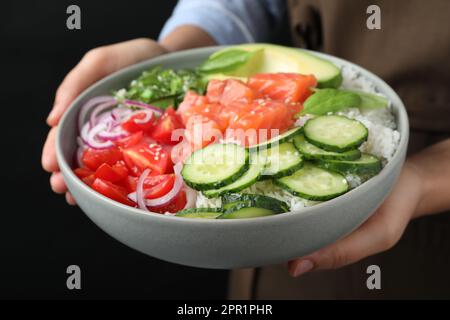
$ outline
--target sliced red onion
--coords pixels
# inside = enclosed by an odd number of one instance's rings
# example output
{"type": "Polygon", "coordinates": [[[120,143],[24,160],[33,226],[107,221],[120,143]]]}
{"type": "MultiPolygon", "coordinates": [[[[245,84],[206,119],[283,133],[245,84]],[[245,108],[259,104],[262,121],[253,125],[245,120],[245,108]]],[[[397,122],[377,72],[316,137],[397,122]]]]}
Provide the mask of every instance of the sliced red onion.
{"type": "MultiPolygon", "coordinates": [[[[185,184],[181,175],[182,164],[178,164],[174,166],[175,180],[173,188],[169,192],[163,196],[159,198],[151,199],[144,199],[146,206],[151,207],[160,207],[166,205],[171,201],[179,194],[185,184]]],[[[140,201],[137,190],[136,192],[130,193],[128,196],[129,199],[135,202],[140,201]]]]}
{"type": "Polygon", "coordinates": [[[113,109],[111,113],[111,117],[116,121],[118,122],[122,122],[123,119],[129,116],[132,112],[132,110],[128,108],[120,107],[116,107],[118,108],[113,109]]]}
{"type": "Polygon", "coordinates": [[[137,203],[137,193],[135,192],[130,193],[128,195],[128,199],[136,203],[137,203]]]}
{"type": "Polygon", "coordinates": [[[148,110],[138,110],[130,113],[125,117],[124,116],[121,120],[121,124],[122,123],[129,121],[132,117],[137,115],[140,113],[145,113],[145,115],[144,119],[133,119],[133,121],[137,124],[141,124],[145,123],[149,121],[153,118],[153,112],[152,112],[148,110]]]}
{"type": "Polygon", "coordinates": [[[88,143],[88,138],[90,126],[88,122],[83,125],[80,133],[80,137],[83,143],[86,144],[88,143]]]}
{"type": "Polygon", "coordinates": [[[79,168],[83,166],[82,159],[83,154],[86,148],[86,147],[83,141],[80,137],[76,137],[78,138],[76,139],[78,147],[76,153],[76,162],[79,168]]]}
{"type": "Polygon", "coordinates": [[[89,100],[81,107],[78,118],[78,128],[80,132],[82,128],[85,121],[86,116],[92,107],[105,102],[115,100],[112,96],[99,96],[93,98],[89,100]]]}
{"type": "MultiPolygon", "coordinates": [[[[89,122],[92,129],[94,127],[99,123],[99,119],[97,119],[97,116],[101,114],[101,113],[109,108],[110,108],[117,104],[117,100],[113,99],[100,104],[99,104],[91,113],[89,122]]],[[[109,117],[109,114],[106,116],[109,117]]]]}
{"type": "Polygon", "coordinates": [[[125,106],[126,105],[131,106],[135,106],[145,108],[153,111],[159,115],[161,115],[165,112],[159,108],[142,102],[126,99],[124,101],[125,106]]]}
{"type": "Polygon", "coordinates": [[[83,167],[83,163],[82,159],[84,151],[85,151],[85,147],[81,146],[79,147],[78,148],[76,154],[76,159],[78,167],[83,167]]]}
{"type": "Polygon", "coordinates": [[[182,209],[186,209],[195,208],[196,205],[197,193],[196,191],[185,185],[184,188],[186,195],[187,201],[185,207],[182,209]]]}
{"type": "Polygon", "coordinates": [[[144,190],[143,188],[145,179],[147,178],[150,172],[150,169],[146,169],[141,175],[138,180],[136,190],[136,200],[138,205],[140,209],[147,211],[149,211],[146,205],[146,202],[144,198],[144,190]]]}
{"type": "Polygon", "coordinates": [[[112,141],[108,140],[109,141],[100,141],[97,139],[97,135],[101,132],[106,130],[106,126],[104,123],[100,123],[94,127],[88,132],[86,141],[85,142],[87,145],[93,149],[103,149],[111,147],[114,145],[112,141]]]}
{"type": "Polygon", "coordinates": [[[112,118],[111,113],[106,112],[106,113],[101,114],[97,119],[96,124],[104,123],[106,126],[106,127],[105,131],[108,132],[113,130],[117,125],[116,126],[116,121],[112,118]]]}
{"type": "Polygon", "coordinates": [[[109,123],[113,121],[115,121],[114,120],[111,115],[111,112],[104,112],[100,114],[99,114],[96,119],[97,123],[109,123]]]}
{"type": "Polygon", "coordinates": [[[108,128],[104,131],[102,131],[98,133],[98,137],[103,140],[107,140],[114,141],[124,138],[130,135],[129,134],[127,131],[123,130],[110,131],[108,128]]]}
{"type": "Polygon", "coordinates": [[[141,110],[136,112],[133,114],[144,113],[145,115],[146,116],[142,119],[136,119],[135,117],[134,122],[137,124],[143,124],[147,123],[152,120],[153,116],[153,112],[148,110],[141,110]]]}
{"type": "Polygon", "coordinates": [[[90,122],[88,122],[83,125],[80,133],[81,141],[88,146],[94,149],[102,149],[107,148],[113,146],[112,140],[113,141],[129,136],[128,132],[117,127],[117,125],[108,113],[107,116],[101,116],[97,125],[90,129],[90,122]]]}
{"type": "Polygon", "coordinates": [[[108,120],[110,121],[106,121],[107,129],[106,127],[106,132],[108,132],[112,131],[115,127],[115,121],[112,119],[108,120]]]}

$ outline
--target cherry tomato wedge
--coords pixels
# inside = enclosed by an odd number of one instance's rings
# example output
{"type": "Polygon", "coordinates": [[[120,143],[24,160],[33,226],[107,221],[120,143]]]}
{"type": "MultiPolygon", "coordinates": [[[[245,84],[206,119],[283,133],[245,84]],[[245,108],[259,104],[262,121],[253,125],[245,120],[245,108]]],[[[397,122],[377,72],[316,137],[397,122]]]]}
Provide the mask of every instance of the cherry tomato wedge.
{"type": "Polygon", "coordinates": [[[174,109],[170,107],[166,111],[158,120],[154,129],[151,133],[151,137],[155,139],[157,142],[170,145],[174,145],[180,142],[175,135],[173,140],[172,138],[172,133],[174,130],[184,128],[183,124],[180,117],[175,113],[174,109]]]}
{"type": "Polygon", "coordinates": [[[92,185],[95,180],[96,179],[94,174],[92,174],[83,178],[82,179],[83,182],[89,186],[92,187],[92,185]]]}
{"type": "Polygon", "coordinates": [[[83,154],[82,159],[82,163],[88,168],[94,171],[101,165],[105,163],[112,165],[119,161],[123,159],[122,156],[122,152],[118,148],[114,148],[104,149],[99,150],[88,148],[83,154]]]}
{"type": "Polygon", "coordinates": [[[162,213],[168,212],[175,213],[181,210],[185,207],[187,202],[186,193],[182,190],[170,203],[164,206],[158,207],[149,207],[149,210],[153,212],[162,213]]]}
{"type": "Polygon", "coordinates": [[[128,194],[131,193],[135,192],[136,190],[137,185],[138,177],[128,176],[119,184],[122,186],[126,189],[128,194]]]}
{"type": "MultiPolygon", "coordinates": [[[[167,193],[172,189],[174,184],[175,178],[174,174],[163,174],[165,175],[151,176],[147,177],[144,182],[144,188],[146,195],[146,199],[153,199],[161,197],[167,193]]],[[[122,186],[126,189],[128,193],[136,192],[138,177],[127,176],[120,184],[122,186]]]]}
{"type": "Polygon", "coordinates": [[[164,148],[157,144],[153,143],[148,143],[147,141],[143,141],[138,144],[123,150],[123,157],[125,162],[129,169],[135,176],[139,176],[146,168],[150,169],[151,171],[150,175],[158,175],[166,173],[168,170],[168,168],[171,164],[170,158],[168,152],[164,148]]]}
{"type": "Polygon", "coordinates": [[[95,177],[98,178],[112,182],[116,182],[120,181],[124,179],[128,176],[128,170],[123,161],[118,162],[112,166],[106,163],[103,163],[95,172],[95,177]]]}
{"type": "Polygon", "coordinates": [[[119,147],[120,148],[127,148],[137,144],[142,140],[144,135],[143,131],[139,131],[135,133],[134,133],[129,136],[119,140],[115,141],[115,145],[119,147]]]}
{"type": "Polygon", "coordinates": [[[93,174],[95,172],[88,168],[82,167],[74,169],[74,172],[77,176],[78,178],[82,179],[93,174]]]}
{"type": "Polygon", "coordinates": [[[175,174],[164,174],[166,175],[153,176],[149,176],[144,182],[144,193],[146,199],[153,199],[161,197],[168,193],[173,187],[175,180],[175,174]]]}
{"type": "Polygon", "coordinates": [[[121,124],[122,128],[127,131],[131,133],[134,133],[139,131],[143,131],[150,132],[153,128],[155,123],[154,119],[155,119],[153,112],[151,118],[147,121],[142,123],[138,122],[144,120],[148,117],[148,111],[136,111],[134,115],[133,115],[125,122],[121,124]]]}
{"type": "Polygon", "coordinates": [[[92,188],[98,192],[111,199],[130,206],[135,206],[134,202],[128,199],[128,194],[126,189],[120,186],[114,184],[108,181],[98,178],[96,178],[92,184],[92,188]]]}

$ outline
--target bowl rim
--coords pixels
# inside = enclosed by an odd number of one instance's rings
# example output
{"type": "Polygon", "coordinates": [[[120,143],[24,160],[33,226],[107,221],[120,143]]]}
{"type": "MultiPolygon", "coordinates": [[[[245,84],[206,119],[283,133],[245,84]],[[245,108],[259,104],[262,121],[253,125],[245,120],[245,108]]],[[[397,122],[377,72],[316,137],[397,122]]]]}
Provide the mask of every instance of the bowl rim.
{"type": "Polygon", "coordinates": [[[336,198],[296,211],[291,211],[265,217],[236,219],[180,219],[172,215],[166,215],[157,213],[147,212],[141,209],[127,206],[100,194],[85,184],[75,174],[63,155],[62,146],[62,133],[71,112],[75,112],[75,107],[93,90],[121,74],[139,70],[151,63],[162,63],[166,60],[182,59],[188,56],[194,56],[211,53],[229,46],[211,46],[199,48],[184,50],[166,54],[148,59],[119,70],[97,81],[83,91],[70,105],[62,117],[58,125],[56,140],[56,154],[59,167],[66,179],[70,179],[75,186],[91,194],[95,200],[120,209],[122,213],[145,219],[177,224],[220,226],[226,225],[270,224],[280,220],[290,221],[299,217],[306,217],[328,206],[339,205],[349,200],[360,193],[368,191],[375,185],[379,183],[392,173],[396,162],[402,161],[402,155],[406,153],[409,137],[409,119],[404,104],[396,92],[382,79],[370,71],[347,60],[324,53],[310,50],[302,49],[315,55],[341,65],[345,65],[355,68],[363,76],[368,78],[376,84],[377,89],[384,92],[395,105],[394,110],[397,126],[402,122],[400,133],[400,140],[392,159],[385,165],[380,173],[359,186],[336,198]]]}

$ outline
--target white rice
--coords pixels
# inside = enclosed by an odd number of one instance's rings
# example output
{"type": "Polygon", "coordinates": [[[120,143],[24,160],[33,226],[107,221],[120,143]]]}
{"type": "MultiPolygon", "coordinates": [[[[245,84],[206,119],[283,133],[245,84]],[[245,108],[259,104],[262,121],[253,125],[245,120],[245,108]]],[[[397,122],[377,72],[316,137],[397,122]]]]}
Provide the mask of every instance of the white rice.
{"type": "MultiPolygon", "coordinates": [[[[357,108],[350,108],[336,113],[360,121],[368,128],[369,133],[368,140],[360,148],[361,151],[373,154],[383,159],[385,163],[389,162],[392,158],[398,146],[400,139],[400,134],[396,129],[396,124],[392,109],[390,102],[388,108],[378,109],[367,111],[361,111],[357,108]]],[[[298,211],[304,208],[317,204],[319,202],[306,200],[292,195],[286,191],[275,185],[269,180],[259,182],[241,192],[245,193],[260,194],[272,197],[286,202],[290,207],[291,211],[298,211]]],[[[343,82],[342,87],[348,89],[357,89],[362,91],[381,95],[374,84],[369,80],[363,77],[355,68],[347,66],[342,66],[343,82]]],[[[196,207],[221,207],[221,199],[217,198],[207,199],[201,192],[197,192],[196,207]]],[[[355,188],[364,182],[360,177],[353,175],[347,175],[346,178],[351,188],[355,188]]],[[[297,126],[302,126],[311,116],[305,116],[298,119],[295,124],[297,126]]]]}

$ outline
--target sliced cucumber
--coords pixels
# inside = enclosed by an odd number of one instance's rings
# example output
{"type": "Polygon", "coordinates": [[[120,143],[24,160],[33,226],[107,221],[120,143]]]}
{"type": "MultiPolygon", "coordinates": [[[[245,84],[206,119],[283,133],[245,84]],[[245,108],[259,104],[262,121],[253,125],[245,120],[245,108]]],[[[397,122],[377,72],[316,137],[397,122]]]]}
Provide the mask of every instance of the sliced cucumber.
{"type": "Polygon", "coordinates": [[[194,189],[199,190],[216,189],[229,184],[237,180],[247,171],[249,164],[249,152],[244,148],[235,144],[212,144],[191,154],[184,165],[181,173],[186,184],[194,189]]]}
{"type": "Polygon", "coordinates": [[[276,214],[275,212],[269,209],[256,207],[252,206],[251,200],[245,202],[241,202],[231,207],[218,217],[218,219],[231,219],[252,218],[257,217],[268,216],[276,214]]]}
{"type": "Polygon", "coordinates": [[[223,202],[222,204],[222,208],[225,212],[226,211],[231,208],[238,204],[239,203],[246,203],[246,201],[235,201],[237,202],[232,202],[224,204],[223,202]]]}
{"type": "Polygon", "coordinates": [[[267,158],[264,154],[254,152],[250,154],[250,162],[249,169],[238,179],[230,184],[218,189],[212,189],[203,191],[204,195],[209,198],[217,197],[227,193],[238,192],[252,185],[257,182],[263,172],[267,162],[267,158]]]}
{"type": "Polygon", "coordinates": [[[312,144],[327,151],[342,152],[358,148],[363,142],[367,140],[368,134],[368,130],[361,122],[347,118],[347,117],[335,115],[328,115],[324,116],[320,116],[309,120],[305,123],[304,130],[305,138],[312,144]]]}
{"type": "Polygon", "coordinates": [[[345,174],[354,174],[364,176],[372,176],[378,174],[382,168],[382,164],[380,159],[370,154],[363,153],[359,159],[351,161],[349,160],[322,160],[318,161],[318,165],[322,167],[327,169],[336,171],[345,174]]]}
{"type": "Polygon", "coordinates": [[[260,144],[249,147],[249,150],[253,151],[254,150],[259,150],[268,149],[272,147],[272,146],[276,146],[282,143],[291,139],[295,136],[301,133],[302,129],[302,127],[296,127],[294,128],[289,130],[267,141],[260,143],[260,144]]]}
{"type": "Polygon", "coordinates": [[[310,143],[305,139],[304,135],[299,135],[294,138],[294,144],[297,149],[302,155],[305,159],[310,160],[353,160],[357,159],[361,157],[361,153],[358,149],[354,149],[346,151],[341,153],[328,151],[321,149],[310,143]]]}
{"type": "Polygon", "coordinates": [[[223,210],[219,208],[194,208],[192,209],[187,209],[180,211],[176,214],[176,216],[186,218],[195,218],[210,219],[214,219],[221,215],[223,212],[223,210]]]}
{"type": "Polygon", "coordinates": [[[345,177],[338,173],[326,170],[309,163],[306,163],[304,167],[289,176],[274,180],[274,183],[285,189],[292,194],[309,200],[324,201],[334,198],[348,191],[349,187],[345,177]]]}
{"type": "Polygon", "coordinates": [[[280,213],[289,211],[289,207],[285,202],[268,196],[252,194],[228,194],[222,197],[222,201],[223,209],[227,210],[236,205],[240,203],[245,203],[250,202],[251,206],[254,207],[269,209],[276,213],[280,213]]]}
{"type": "Polygon", "coordinates": [[[271,178],[278,178],[289,175],[301,168],[303,164],[302,158],[300,154],[293,144],[289,142],[285,142],[275,147],[265,150],[259,152],[267,155],[268,163],[262,174],[264,178],[270,177],[271,178]]]}

